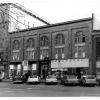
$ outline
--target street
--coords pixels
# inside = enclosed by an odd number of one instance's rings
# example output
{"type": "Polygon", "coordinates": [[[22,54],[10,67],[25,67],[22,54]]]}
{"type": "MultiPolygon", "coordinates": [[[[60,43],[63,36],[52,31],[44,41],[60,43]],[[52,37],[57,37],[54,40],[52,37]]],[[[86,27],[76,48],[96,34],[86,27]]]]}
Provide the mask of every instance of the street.
{"type": "Polygon", "coordinates": [[[89,97],[93,96],[96,97],[100,96],[100,86],[90,87],[75,86],[71,86],[55,85],[47,85],[43,84],[33,85],[29,85],[25,83],[26,84],[13,84],[10,82],[0,82],[0,97],[86,97],[91,96],[89,97]]]}

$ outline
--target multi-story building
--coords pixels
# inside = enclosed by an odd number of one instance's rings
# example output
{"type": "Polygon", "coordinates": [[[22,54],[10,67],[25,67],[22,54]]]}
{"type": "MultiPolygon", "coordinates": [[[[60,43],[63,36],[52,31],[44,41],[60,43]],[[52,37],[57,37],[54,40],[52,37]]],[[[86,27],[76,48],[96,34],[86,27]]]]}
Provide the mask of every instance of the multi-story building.
{"type": "MultiPolygon", "coordinates": [[[[27,29],[34,26],[35,27],[46,25],[50,24],[49,23],[39,17],[35,15],[31,12],[27,10],[22,6],[18,4],[10,3],[1,3],[0,6],[0,74],[1,74],[3,70],[5,73],[5,77],[6,77],[10,76],[8,74],[9,70],[8,72],[9,68],[8,70],[9,62],[10,62],[8,58],[10,57],[9,52],[10,52],[9,47],[9,42],[10,44],[9,39],[10,41],[9,37],[9,34],[7,33],[14,31],[18,31],[22,29],[26,29],[27,27],[27,29]],[[27,20],[30,19],[32,20],[27,20]]],[[[16,52],[16,49],[19,47],[14,47],[14,52],[16,52]]]]}
{"type": "Polygon", "coordinates": [[[10,76],[12,72],[13,73],[22,74],[27,71],[31,71],[34,75],[34,73],[39,75],[40,77],[44,79],[49,73],[53,73],[52,74],[57,71],[59,71],[62,77],[63,74],[80,74],[81,70],[82,71],[85,73],[95,74],[94,73],[92,65],[92,22],[92,18],[85,18],[87,19],[83,19],[72,21],[60,23],[49,25],[33,28],[23,30],[9,33],[10,37],[10,58],[9,56],[10,62],[9,70],[10,76]]]}

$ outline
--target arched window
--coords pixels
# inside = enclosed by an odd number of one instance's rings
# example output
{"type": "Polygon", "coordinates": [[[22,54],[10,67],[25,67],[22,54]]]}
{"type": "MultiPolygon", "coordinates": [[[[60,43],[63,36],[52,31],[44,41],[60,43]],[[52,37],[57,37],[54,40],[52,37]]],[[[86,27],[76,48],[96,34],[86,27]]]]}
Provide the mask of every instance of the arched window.
{"type": "Polygon", "coordinates": [[[55,45],[61,45],[65,44],[65,39],[63,34],[57,34],[55,38],[55,45]]]}
{"type": "Polygon", "coordinates": [[[20,44],[19,46],[19,41],[18,40],[14,40],[13,45],[13,50],[19,50],[20,44]]]}
{"type": "Polygon", "coordinates": [[[34,43],[35,45],[34,40],[33,38],[29,38],[27,41],[27,48],[34,48],[34,43]]]}
{"type": "Polygon", "coordinates": [[[75,41],[76,45],[78,43],[83,43],[87,40],[86,39],[85,33],[84,35],[82,31],[78,31],[77,33],[76,31],[75,37],[75,41]]]}
{"type": "Polygon", "coordinates": [[[83,33],[82,37],[82,41],[83,43],[86,42],[86,37],[83,33]]]}
{"type": "Polygon", "coordinates": [[[40,39],[40,46],[49,46],[49,40],[47,36],[42,36],[40,39]]]}

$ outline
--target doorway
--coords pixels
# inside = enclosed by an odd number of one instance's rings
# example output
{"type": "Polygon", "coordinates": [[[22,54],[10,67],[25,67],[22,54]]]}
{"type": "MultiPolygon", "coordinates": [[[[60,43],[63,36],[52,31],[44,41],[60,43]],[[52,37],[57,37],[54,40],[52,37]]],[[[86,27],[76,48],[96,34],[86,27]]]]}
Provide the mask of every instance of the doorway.
{"type": "Polygon", "coordinates": [[[41,79],[46,79],[46,78],[48,75],[48,65],[47,64],[43,64],[42,66],[41,64],[41,79]]]}

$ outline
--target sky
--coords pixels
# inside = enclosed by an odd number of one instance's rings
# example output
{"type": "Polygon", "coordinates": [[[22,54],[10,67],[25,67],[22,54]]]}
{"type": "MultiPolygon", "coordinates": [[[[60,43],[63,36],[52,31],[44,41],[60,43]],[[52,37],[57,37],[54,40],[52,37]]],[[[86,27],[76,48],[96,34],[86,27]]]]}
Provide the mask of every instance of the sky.
{"type": "Polygon", "coordinates": [[[45,20],[50,23],[54,23],[65,22],[67,21],[80,19],[85,18],[92,17],[92,13],[99,14],[100,14],[100,10],[99,12],[100,6],[100,0],[0,0],[0,3],[18,3],[25,7],[26,8],[32,11],[32,12],[45,20]]]}

